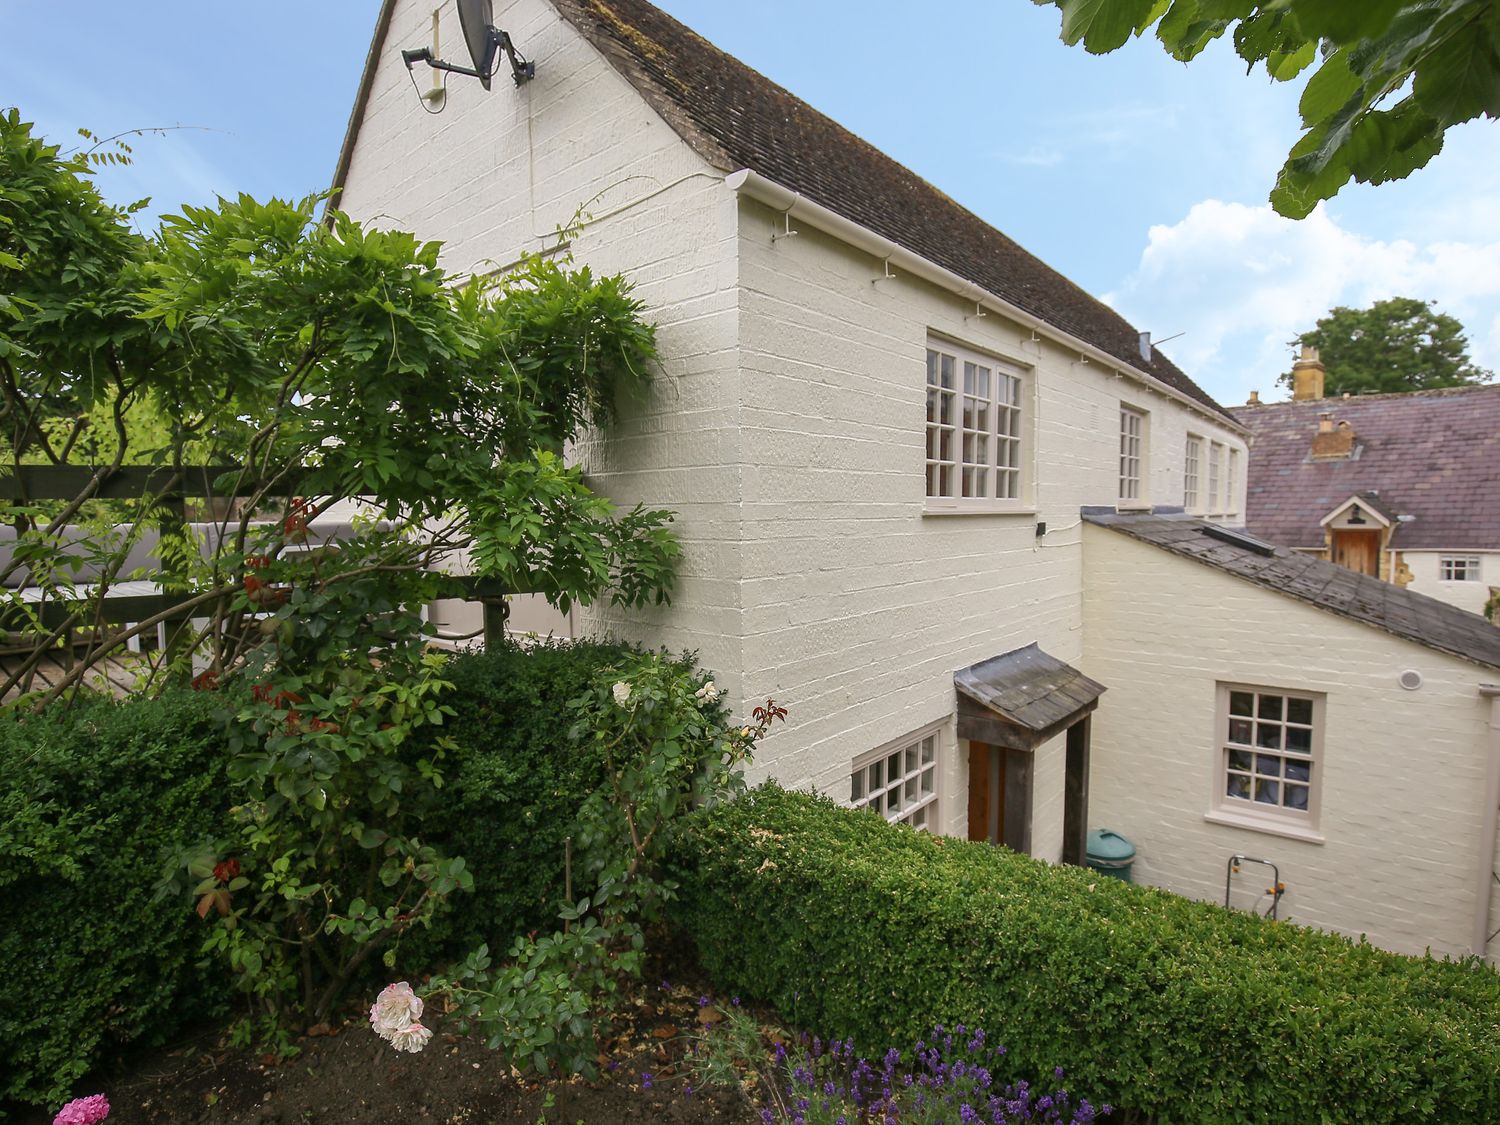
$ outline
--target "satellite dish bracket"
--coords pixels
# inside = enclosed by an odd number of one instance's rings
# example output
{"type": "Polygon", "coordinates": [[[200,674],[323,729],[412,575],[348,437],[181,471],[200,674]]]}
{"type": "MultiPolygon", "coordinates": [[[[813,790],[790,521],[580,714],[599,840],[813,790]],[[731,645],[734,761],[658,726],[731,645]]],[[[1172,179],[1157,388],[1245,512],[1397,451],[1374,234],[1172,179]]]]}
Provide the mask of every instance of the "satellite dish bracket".
{"type": "Polygon", "coordinates": [[[424,48],[401,51],[402,57],[408,70],[418,63],[423,61],[432,69],[479,78],[487,90],[495,69],[494,60],[502,50],[510,63],[514,83],[518,87],[535,77],[535,63],[528,60],[517,51],[508,33],[490,26],[487,30],[489,38],[487,55],[490,61],[485,69],[466,67],[434,58],[430,49],[424,48]]]}

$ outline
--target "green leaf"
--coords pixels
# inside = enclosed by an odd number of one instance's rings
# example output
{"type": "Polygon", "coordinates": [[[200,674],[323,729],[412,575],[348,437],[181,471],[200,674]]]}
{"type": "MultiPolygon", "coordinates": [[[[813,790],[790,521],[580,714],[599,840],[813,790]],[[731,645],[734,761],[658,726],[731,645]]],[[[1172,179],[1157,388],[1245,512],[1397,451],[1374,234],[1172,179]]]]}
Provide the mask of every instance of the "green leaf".
{"type": "Polygon", "coordinates": [[[1299,74],[1316,59],[1316,44],[1309,40],[1292,52],[1274,52],[1268,57],[1266,65],[1271,77],[1277,81],[1287,81],[1299,74]]]}
{"type": "Polygon", "coordinates": [[[1328,39],[1338,44],[1344,44],[1356,39],[1371,39],[1383,33],[1390,25],[1398,11],[1412,0],[1291,0],[1289,5],[1302,32],[1309,40],[1328,39]]]}
{"type": "Polygon", "coordinates": [[[1496,43],[1484,21],[1474,18],[1459,25],[1421,59],[1415,72],[1413,94],[1425,111],[1443,126],[1463,122],[1480,115],[1500,116],[1500,59],[1496,43]]]}
{"type": "Polygon", "coordinates": [[[1148,26],[1158,7],[1155,0],[1057,0],[1062,13],[1062,40],[1070,46],[1082,42],[1088,53],[1101,54],[1115,50],[1148,26]]]}
{"type": "Polygon", "coordinates": [[[1361,80],[1350,71],[1347,51],[1339,50],[1328,57],[1309,79],[1300,99],[1299,108],[1304,126],[1309,128],[1344,108],[1361,90],[1361,80]]]}

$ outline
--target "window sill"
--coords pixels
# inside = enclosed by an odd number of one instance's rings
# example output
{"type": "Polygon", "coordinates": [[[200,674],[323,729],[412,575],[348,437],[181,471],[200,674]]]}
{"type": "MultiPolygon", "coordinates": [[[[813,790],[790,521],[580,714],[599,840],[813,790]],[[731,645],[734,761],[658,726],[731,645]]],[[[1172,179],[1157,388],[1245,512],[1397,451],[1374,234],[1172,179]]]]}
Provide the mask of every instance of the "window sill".
{"type": "Polygon", "coordinates": [[[1204,814],[1203,819],[1210,823],[1249,830],[1320,845],[1325,842],[1325,836],[1311,828],[1288,821],[1231,810],[1215,809],[1204,814]]]}
{"type": "Polygon", "coordinates": [[[925,517],[933,516],[940,517],[963,516],[1017,516],[1034,517],[1039,509],[1027,507],[976,506],[934,507],[924,507],[922,514],[925,517]]]}
{"type": "Polygon", "coordinates": [[[1145,513],[1149,513],[1153,510],[1152,506],[1149,502],[1135,501],[1117,501],[1115,507],[1118,512],[1145,513]]]}

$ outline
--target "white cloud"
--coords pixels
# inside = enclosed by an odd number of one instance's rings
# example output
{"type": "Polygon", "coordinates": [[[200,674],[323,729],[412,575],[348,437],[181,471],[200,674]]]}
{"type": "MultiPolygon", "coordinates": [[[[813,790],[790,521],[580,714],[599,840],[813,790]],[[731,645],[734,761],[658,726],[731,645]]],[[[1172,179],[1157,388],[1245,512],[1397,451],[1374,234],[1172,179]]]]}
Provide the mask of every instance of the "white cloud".
{"type": "Polygon", "coordinates": [[[1322,205],[1301,222],[1281,218],[1266,205],[1254,206],[1211,199],[1198,203],[1176,224],[1153,226],[1137,267],[1106,299],[1139,327],[1161,337],[1187,333],[1165,349],[1191,376],[1224,403],[1242,403],[1252,387],[1266,398],[1278,397],[1274,380],[1290,363],[1289,341],[1337,304],[1359,307],[1396,295],[1434,300],[1439,310],[1456,316],[1468,329],[1472,353],[1479,365],[1500,371],[1500,241],[1382,241],[1345,228],[1322,205]]]}

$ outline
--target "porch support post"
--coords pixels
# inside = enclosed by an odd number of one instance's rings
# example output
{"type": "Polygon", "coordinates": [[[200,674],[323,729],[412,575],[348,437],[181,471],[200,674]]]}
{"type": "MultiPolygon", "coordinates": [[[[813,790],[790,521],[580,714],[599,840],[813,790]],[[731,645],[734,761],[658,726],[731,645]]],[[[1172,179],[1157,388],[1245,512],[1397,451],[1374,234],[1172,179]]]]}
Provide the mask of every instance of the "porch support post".
{"type": "Polygon", "coordinates": [[[1087,838],[1091,732],[1091,717],[1086,715],[1067,729],[1062,862],[1082,867],[1085,859],[1087,838]]]}

